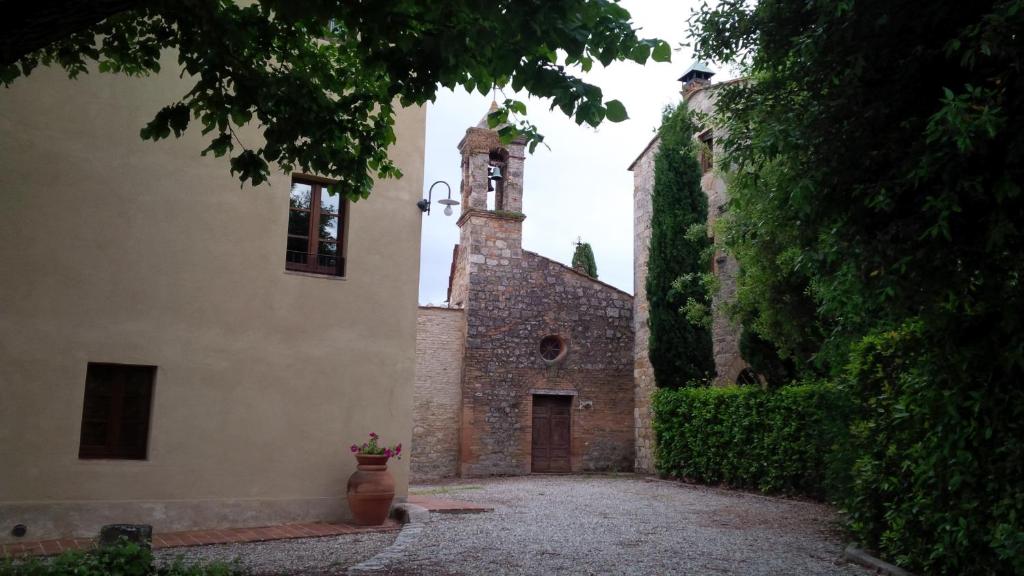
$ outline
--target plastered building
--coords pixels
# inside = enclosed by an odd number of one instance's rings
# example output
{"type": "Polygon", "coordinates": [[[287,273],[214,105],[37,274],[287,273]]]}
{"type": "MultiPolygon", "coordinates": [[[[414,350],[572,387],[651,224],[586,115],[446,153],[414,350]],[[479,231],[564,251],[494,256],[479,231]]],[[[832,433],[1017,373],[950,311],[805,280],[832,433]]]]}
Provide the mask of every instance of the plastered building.
{"type": "MultiPolygon", "coordinates": [[[[346,481],[357,464],[347,448],[374,430],[387,441],[409,443],[411,433],[421,212],[415,205],[421,195],[425,118],[423,108],[399,109],[396,126],[398,142],[389,152],[406,177],[376,184],[371,200],[352,204],[323,193],[324,180],[313,174],[273,174],[269,185],[240,187],[224,160],[198,155],[207,144],[197,128],[160,143],[142,142],[138,132],[169,99],[190,89],[170,57],[161,74],[139,79],[92,73],[71,82],[61,70],[38,69],[0,93],[0,368],[0,542],[16,541],[11,527],[24,524],[26,540],[96,535],[101,524],[151,523],[156,531],[249,526],[347,518],[346,481]]],[[[407,492],[408,459],[391,462],[400,498],[407,492]]],[[[260,133],[245,128],[238,137],[258,149],[260,133]]]]}

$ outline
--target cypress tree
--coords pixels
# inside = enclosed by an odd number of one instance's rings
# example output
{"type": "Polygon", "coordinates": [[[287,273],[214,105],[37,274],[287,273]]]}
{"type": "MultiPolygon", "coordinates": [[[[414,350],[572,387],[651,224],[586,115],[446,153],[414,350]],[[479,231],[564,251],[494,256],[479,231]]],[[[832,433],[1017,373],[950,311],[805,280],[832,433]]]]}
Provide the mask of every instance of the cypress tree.
{"type": "Polygon", "coordinates": [[[646,290],[649,306],[649,353],[658,387],[673,388],[704,383],[715,374],[710,328],[693,323],[680,310],[691,299],[708,306],[711,298],[699,280],[700,275],[708,271],[707,252],[711,241],[703,234],[693,235],[686,232],[695,225],[705,225],[707,221],[707,198],[700,185],[702,171],[697,156],[697,145],[693,137],[696,129],[684,104],[665,111],[659,132],[661,143],[655,158],[655,179],[652,201],[651,236],[646,290]]]}
{"type": "Polygon", "coordinates": [[[582,271],[589,276],[595,279],[598,277],[595,257],[592,249],[589,243],[583,242],[577,242],[575,251],[572,260],[572,267],[582,271]]]}

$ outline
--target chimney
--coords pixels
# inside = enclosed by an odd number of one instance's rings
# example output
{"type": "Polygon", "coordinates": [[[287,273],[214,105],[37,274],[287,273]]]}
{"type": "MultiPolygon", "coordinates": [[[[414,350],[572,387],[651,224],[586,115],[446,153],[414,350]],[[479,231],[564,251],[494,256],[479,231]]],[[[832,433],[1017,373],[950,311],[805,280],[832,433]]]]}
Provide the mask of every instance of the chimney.
{"type": "Polygon", "coordinates": [[[695,61],[678,80],[682,83],[682,94],[686,96],[695,91],[711,84],[711,77],[716,73],[704,63],[700,61],[695,61]]]}

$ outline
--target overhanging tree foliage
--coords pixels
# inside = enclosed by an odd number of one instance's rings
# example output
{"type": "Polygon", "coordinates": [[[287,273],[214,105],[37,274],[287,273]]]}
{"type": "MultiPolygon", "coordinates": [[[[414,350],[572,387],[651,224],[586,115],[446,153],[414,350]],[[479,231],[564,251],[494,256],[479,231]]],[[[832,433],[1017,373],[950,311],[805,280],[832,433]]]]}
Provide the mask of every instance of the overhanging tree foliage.
{"type": "Polygon", "coordinates": [[[971,2],[944,0],[805,2],[762,0],[755,5],[731,1],[695,15],[697,57],[738,61],[748,82],[722,87],[716,104],[730,137],[724,142],[728,162],[735,168],[730,190],[733,225],[727,240],[743,267],[740,304],[756,312],[754,330],[797,360],[827,369],[850,388],[860,405],[853,431],[854,482],[845,503],[857,539],[920,574],[1024,574],[1024,259],[1024,78],[1021,74],[1024,3],[1020,0],[971,2]]]}
{"type": "Polygon", "coordinates": [[[598,277],[595,257],[592,248],[589,243],[583,242],[578,242],[576,246],[572,260],[572,267],[581,270],[589,276],[596,279],[598,277]]]}
{"type": "Polygon", "coordinates": [[[715,374],[711,335],[708,327],[690,321],[682,311],[690,302],[709,307],[710,296],[700,276],[709,268],[708,248],[711,242],[705,233],[708,207],[707,198],[700,185],[701,171],[694,139],[694,127],[685,104],[665,111],[659,131],[660,147],[655,156],[655,181],[652,196],[651,234],[646,290],[649,306],[649,354],[658,387],[671,388],[704,383],[715,374]],[[700,233],[691,233],[696,226],[700,233]]]}
{"type": "MultiPolygon", "coordinates": [[[[142,131],[142,138],[157,140],[182,133],[195,120],[212,136],[203,154],[229,155],[232,173],[257,185],[267,179],[273,162],[286,171],[297,169],[338,180],[334,188],[355,199],[369,195],[373,179],[401,176],[386,154],[394,139],[394,104],[409,105],[433,101],[439,85],[490,93],[493,86],[506,86],[542,97],[579,123],[595,126],[606,119],[615,122],[626,119],[626,109],[617,100],[603,101],[601,89],[573,75],[572,70],[589,70],[595,62],[669,60],[671,51],[664,41],[637,38],[628,12],[612,0],[501,0],[489,3],[466,0],[390,0],[385,2],[334,0],[260,0],[252,3],[227,0],[7,0],[0,2],[0,80],[7,86],[39,65],[58,65],[73,77],[95,66],[102,72],[144,75],[158,71],[170,61],[160,57],[166,49],[177,51],[174,73],[183,72],[196,82],[185,95],[168,95],[168,103],[142,131]],[[256,122],[266,142],[241,142],[234,128],[256,122]]],[[[522,133],[535,145],[542,139],[533,126],[523,120],[500,131],[506,140],[522,133]]],[[[494,127],[527,110],[521,101],[510,100],[489,119],[494,127]]]]}

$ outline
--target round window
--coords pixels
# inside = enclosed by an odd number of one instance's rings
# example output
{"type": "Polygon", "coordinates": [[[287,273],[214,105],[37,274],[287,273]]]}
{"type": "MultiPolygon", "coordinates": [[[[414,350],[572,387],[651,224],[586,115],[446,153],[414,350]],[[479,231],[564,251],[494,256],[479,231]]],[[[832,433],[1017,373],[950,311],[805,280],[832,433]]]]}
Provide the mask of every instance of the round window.
{"type": "Polygon", "coordinates": [[[546,362],[554,362],[562,358],[565,352],[565,345],[563,339],[556,335],[550,335],[543,338],[540,343],[539,350],[540,355],[546,362]]]}

